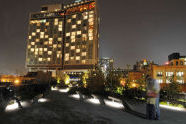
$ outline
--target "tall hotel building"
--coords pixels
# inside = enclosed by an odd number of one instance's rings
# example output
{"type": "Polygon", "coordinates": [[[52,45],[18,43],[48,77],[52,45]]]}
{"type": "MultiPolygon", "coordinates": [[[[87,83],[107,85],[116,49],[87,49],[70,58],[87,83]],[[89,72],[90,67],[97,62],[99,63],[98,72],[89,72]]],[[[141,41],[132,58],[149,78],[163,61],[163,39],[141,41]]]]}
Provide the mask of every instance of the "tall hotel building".
{"type": "Polygon", "coordinates": [[[53,5],[46,5],[42,6],[41,12],[35,13],[30,13],[29,26],[28,39],[27,44],[27,48],[26,65],[29,71],[53,71],[57,70],[68,71],[79,71],[91,69],[98,63],[98,42],[99,32],[98,34],[99,26],[99,19],[97,5],[97,0],[87,0],[85,1],[81,1],[66,5],[59,4],[53,5]]]}

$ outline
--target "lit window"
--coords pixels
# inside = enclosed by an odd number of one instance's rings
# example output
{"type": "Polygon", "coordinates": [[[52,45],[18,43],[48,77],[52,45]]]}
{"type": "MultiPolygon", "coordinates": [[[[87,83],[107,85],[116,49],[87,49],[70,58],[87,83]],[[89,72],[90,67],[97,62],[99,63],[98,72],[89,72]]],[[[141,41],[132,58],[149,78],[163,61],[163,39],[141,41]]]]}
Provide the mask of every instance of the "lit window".
{"type": "Polygon", "coordinates": [[[172,72],[166,72],[166,76],[169,77],[173,76],[174,73],[172,72]]]}
{"type": "Polygon", "coordinates": [[[34,50],[38,52],[40,50],[37,48],[34,50]]]}
{"type": "Polygon", "coordinates": [[[31,52],[34,52],[34,48],[31,48],[31,52]]]}
{"type": "Polygon", "coordinates": [[[67,22],[70,23],[71,21],[71,19],[68,19],[67,22]]]}
{"type": "Polygon", "coordinates": [[[52,45],[52,41],[49,41],[49,44],[52,45]]]}
{"type": "Polygon", "coordinates": [[[40,29],[37,29],[36,32],[40,32],[40,29]]]}
{"type": "Polygon", "coordinates": [[[89,31],[89,33],[93,33],[93,29],[89,29],[88,33],[89,31]]]}
{"type": "Polygon", "coordinates": [[[89,18],[87,17],[89,16],[84,16],[83,18],[84,20],[89,18]]]}
{"type": "Polygon", "coordinates": [[[77,31],[77,35],[80,35],[81,33],[81,31],[77,31]]]}
{"type": "Polygon", "coordinates": [[[74,57],[70,57],[71,60],[74,60],[74,57]]]}
{"type": "Polygon", "coordinates": [[[43,55],[43,51],[42,53],[40,50],[39,55],[43,55]]]}
{"type": "Polygon", "coordinates": [[[60,20],[59,25],[61,25],[62,27],[63,22],[61,21],[60,20]]]}
{"type": "Polygon", "coordinates": [[[43,59],[41,58],[39,58],[40,63],[43,59]]]}
{"type": "Polygon", "coordinates": [[[34,32],[32,32],[32,36],[36,36],[36,33],[34,32]]]}
{"type": "Polygon", "coordinates": [[[76,25],[72,25],[72,29],[75,29],[76,27],[76,25]]]}
{"type": "Polygon", "coordinates": [[[75,38],[73,38],[72,37],[71,42],[75,42],[75,38]]]}
{"type": "Polygon", "coordinates": [[[159,83],[163,83],[163,80],[162,79],[158,79],[157,82],[159,83]]]}
{"type": "Polygon", "coordinates": [[[76,18],[78,16],[76,15],[72,15],[72,18],[76,18]]]}
{"type": "Polygon", "coordinates": [[[86,45],[82,45],[82,48],[85,49],[86,49],[86,45]]]}
{"type": "Polygon", "coordinates": [[[93,33],[89,33],[89,37],[92,37],[93,35],[93,33]]]}
{"type": "Polygon", "coordinates": [[[49,26],[49,22],[46,22],[45,25],[48,26],[49,26]]]}
{"type": "Polygon", "coordinates": [[[57,48],[57,44],[55,44],[54,43],[53,48],[57,48]]]}
{"type": "Polygon", "coordinates": [[[45,34],[45,38],[48,38],[50,36],[46,35],[45,34]]]}
{"type": "Polygon", "coordinates": [[[57,51],[58,55],[59,54],[63,53],[61,51],[57,51]]]}
{"type": "Polygon", "coordinates": [[[35,45],[35,42],[31,42],[31,45],[35,45]]]}
{"type": "Polygon", "coordinates": [[[28,49],[32,48],[31,47],[31,45],[28,45],[28,49]]]}
{"type": "Polygon", "coordinates": [[[44,34],[42,34],[41,33],[40,38],[44,38],[44,34]]]}
{"type": "Polygon", "coordinates": [[[47,50],[47,48],[44,48],[45,53],[47,50]]]}
{"type": "Polygon", "coordinates": [[[82,56],[86,56],[86,52],[82,52],[82,56]]]}
{"type": "Polygon", "coordinates": [[[90,16],[89,14],[89,18],[93,18],[95,16],[91,14],[90,16]]]}
{"type": "Polygon", "coordinates": [[[38,27],[41,26],[40,22],[38,22],[37,25],[38,27]]]}
{"type": "Polygon", "coordinates": [[[62,27],[59,27],[58,30],[61,31],[62,31],[62,27]]]}
{"type": "Polygon", "coordinates": [[[89,40],[93,40],[93,37],[89,37],[89,40]]]}
{"type": "Polygon", "coordinates": [[[42,19],[44,20],[40,20],[40,23],[46,23],[46,19],[42,19]]]}
{"type": "Polygon", "coordinates": [[[82,63],[85,64],[86,62],[86,60],[82,60],[82,63]]]}
{"type": "Polygon", "coordinates": [[[72,34],[71,39],[75,39],[75,35],[73,35],[72,34]]]}
{"type": "Polygon", "coordinates": [[[35,55],[38,55],[38,53],[39,52],[35,51],[35,55]]]}
{"type": "Polygon", "coordinates": [[[95,20],[92,18],[91,18],[87,21],[92,22],[95,20]]]}
{"type": "Polygon", "coordinates": [[[70,33],[66,33],[67,38],[69,35],[70,37],[70,33]]]}
{"type": "Polygon", "coordinates": [[[76,53],[80,53],[80,49],[76,49],[76,53]]]}
{"type": "Polygon", "coordinates": [[[81,20],[77,21],[77,24],[80,25],[81,24],[81,20]]]}
{"type": "Polygon", "coordinates": [[[39,48],[39,52],[40,50],[42,53],[43,49],[44,48],[39,48]]]}
{"type": "Polygon", "coordinates": [[[166,83],[171,83],[170,80],[166,79],[166,83]]]}
{"type": "Polygon", "coordinates": [[[176,72],[176,76],[179,76],[181,77],[185,74],[182,72],[176,72]]]}
{"type": "Polygon", "coordinates": [[[89,14],[94,14],[94,11],[90,11],[89,14]]]}
{"type": "Polygon", "coordinates": [[[61,48],[61,44],[58,44],[58,48],[61,48]]]}
{"type": "Polygon", "coordinates": [[[87,40],[87,35],[86,34],[82,34],[82,40],[85,41],[87,40]]]}
{"type": "Polygon", "coordinates": [[[60,58],[60,54],[57,54],[57,58],[60,58]]]}
{"type": "Polygon", "coordinates": [[[52,55],[52,51],[48,51],[48,55],[52,55]]]}
{"type": "Polygon", "coordinates": [[[68,43],[66,43],[66,47],[69,47],[70,44],[68,43]]]}
{"type": "Polygon", "coordinates": [[[29,36],[29,39],[33,38],[31,37],[33,36],[29,36]]]}
{"type": "Polygon", "coordinates": [[[69,61],[69,53],[68,53],[66,54],[65,55],[65,61],[69,61]]]}
{"type": "Polygon", "coordinates": [[[46,41],[45,40],[44,45],[48,45],[48,41],[46,41]]]}
{"type": "Polygon", "coordinates": [[[49,41],[53,41],[53,38],[49,38],[49,41]]]}
{"type": "Polygon", "coordinates": [[[163,72],[157,72],[157,76],[162,76],[163,74],[163,72]]]}
{"type": "Polygon", "coordinates": [[[75,46],[71,46],[71,50],[74,50],[75,48],[75,46]]]}
{"type": "Polygon", "coordinates": [[[178,83],[183,84],[184,84],[184,80],[177,80],[178,83]]]}
{"type": "Polygon", "coordinates": [[[47,61],[51,61],[51,58],[47,58],[47,61]]]}
{"type": "Polygon", "coordinates": [[[80,60],[80,56],[76,56],[76,60],[80,60]]]}
{"type": "Polygon", "coordinates": [[[58,38],[58,41],[62,41],[62,38],[58,38]]]}
{"type": "Polygon", "coordinates": [[[58,19],[56,18],[54,22],[54,25],[58,25],[58,19]]]}
{"type": "Polygon", "coordinates": [[[94,22],[89,22],[90,27],[91,26],[94,25],[94,22]]]}
{"type": "Polygon", "coordinates": [[[36,39],[36,42],[39,42],[39,39],[36,39]]]}
{"type": "Polygon", "coordinates": [[[85,12],[81,15],[86,16],[88,15],[88,12],[85,12]]]}

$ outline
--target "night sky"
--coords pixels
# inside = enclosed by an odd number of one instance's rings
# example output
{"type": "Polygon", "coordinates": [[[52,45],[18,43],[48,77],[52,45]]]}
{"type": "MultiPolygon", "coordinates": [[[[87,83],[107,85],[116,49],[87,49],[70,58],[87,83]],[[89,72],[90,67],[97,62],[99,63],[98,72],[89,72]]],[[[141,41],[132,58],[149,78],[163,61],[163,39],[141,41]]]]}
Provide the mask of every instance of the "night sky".
{"type": "MultiPolygon", "coordinates": [[[[150,60],[154,60],[157,64],[162,64],[167,61],[167,56],[173,52],[179,52],[183,55],[186,55],[186,0],[99,0],[100,14],[101,19],[100,32],[100,57],[110,57],[114,58],[116,67],[126,68],[126,64],[134,64],[138,60],[146,58],[150,60]]],[[[40,10],[40,6],[44,4],[53,3],[69,2],[73,0],[0,0],[0,73],[8,73],[23,72],[25,65],[26,43],[28,28],[28,22],[29,12],[36,12],[40,10]]]]}

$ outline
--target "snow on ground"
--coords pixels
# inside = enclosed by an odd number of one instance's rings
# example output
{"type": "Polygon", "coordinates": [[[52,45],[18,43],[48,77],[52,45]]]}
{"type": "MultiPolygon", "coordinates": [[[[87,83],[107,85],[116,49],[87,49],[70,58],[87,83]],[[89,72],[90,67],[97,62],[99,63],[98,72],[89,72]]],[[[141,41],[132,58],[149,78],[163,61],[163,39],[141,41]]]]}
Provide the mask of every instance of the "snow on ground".
{"type": "MultiPolygon", "coordinates": [[[[11,111],[4,113],[0,113],[0,124],[55,124],[136,124],[134,123],[143,124],[186,124],[186,112],[182,112],[164,109],[161,110],[161,120],[159,121],[152,121],[141,118],[129,113],[125,112],[124,109],[119,109],[110,107],[103,105],[98,104],[98,102],[93,99],[92,100],[96,103],[90,103],[90,101],[86,100],[79,100],[78,98],[74,98],[69,96],[65,93],[64,92],[52,91],[50,95],[48,96],[47,101],[38,103],[22,109],[20,109],[16,111],[11,111]]],[[[132,105],[133,108],[137,111],[144,113],[145,111],[145,106],[142,104],[132,105]]]]}

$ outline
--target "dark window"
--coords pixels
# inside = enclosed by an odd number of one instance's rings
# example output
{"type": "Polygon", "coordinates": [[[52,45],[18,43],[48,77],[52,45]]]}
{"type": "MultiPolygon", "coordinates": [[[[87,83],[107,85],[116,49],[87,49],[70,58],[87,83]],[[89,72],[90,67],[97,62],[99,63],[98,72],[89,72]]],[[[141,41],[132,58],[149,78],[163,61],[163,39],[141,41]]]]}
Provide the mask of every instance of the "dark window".
{"type": "Polygon", "coordinates": [[[42,11],[47,11],[48,9],[48,7],[42,7],[42,11]]]}
{"type": "Polygon", "coordinates": [[[173,66],[173,62],[171,62],[171,66],[173,66]]]}
{"type": "Polygon", "coordinates": [[[178,65],[178,61],[176,61],[176,67],[178,65]]]}

